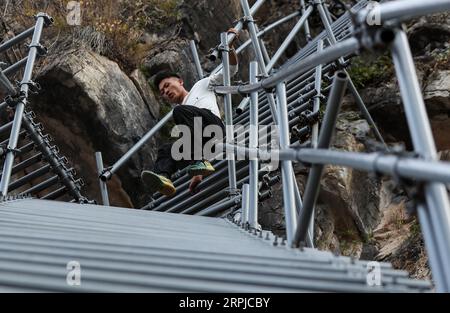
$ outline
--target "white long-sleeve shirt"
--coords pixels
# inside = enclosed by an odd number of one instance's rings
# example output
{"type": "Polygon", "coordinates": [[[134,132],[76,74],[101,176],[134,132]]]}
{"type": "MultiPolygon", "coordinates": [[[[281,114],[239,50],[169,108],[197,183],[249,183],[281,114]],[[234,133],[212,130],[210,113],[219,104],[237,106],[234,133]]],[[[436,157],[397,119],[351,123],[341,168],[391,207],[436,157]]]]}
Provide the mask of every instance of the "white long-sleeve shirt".
{"type": "MultiPolygon", "coordinates": [[[[210,110],[214,114],[220,118],[221,118],[220,111],[217,102],[216,96],[214,92],[214,85],[219,85],[223,84],[223,70],[206,78],[199,80],[192,88],[188,94],[183,100],[182,105],[190,105],[195,106],[199,108],[204,108],[210,110]]],[[[230,65],[230,77],[234,76],[238,70],[238,65],[230,65]]]]}

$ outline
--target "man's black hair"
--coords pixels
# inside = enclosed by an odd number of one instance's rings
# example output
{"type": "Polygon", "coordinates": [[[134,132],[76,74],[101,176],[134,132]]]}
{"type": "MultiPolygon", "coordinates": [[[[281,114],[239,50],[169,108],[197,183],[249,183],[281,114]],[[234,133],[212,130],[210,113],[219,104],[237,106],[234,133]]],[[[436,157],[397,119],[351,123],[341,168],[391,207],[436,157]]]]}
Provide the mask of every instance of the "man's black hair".
{"type": "Polygon", "coordinates": [[[162,71],[158,73],[157,74],[154,79],[154,84],[156,88],[159,88],[159,84],[165,79],[171,77],[175,77],[181,79],[181,77],[178,73],[170,71],[162,71]]]}

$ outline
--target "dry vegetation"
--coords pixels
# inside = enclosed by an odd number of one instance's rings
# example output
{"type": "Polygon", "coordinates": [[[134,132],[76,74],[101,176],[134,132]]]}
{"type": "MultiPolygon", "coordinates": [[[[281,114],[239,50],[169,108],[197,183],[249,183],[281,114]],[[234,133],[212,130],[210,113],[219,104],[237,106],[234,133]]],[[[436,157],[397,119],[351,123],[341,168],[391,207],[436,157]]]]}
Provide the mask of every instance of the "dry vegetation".
{"type": "Polygon", "coordinates": [[[132,1],[114,0],[79,1],[81,9],[81,26],[70,26],[67,22],[67,6],[70,0],[3,0],[0,4],[0,19],[6,32],[10,31],[11,25],[30,26],[33,22],[32,17],[39,12],[46,12],[54,18],[55,22],[53,28],[46,32],[51,46],[69,45],[74,47],[85,46],[120,63],[124,69],[135,68],[140,60],[151,47],[141,41],[142,35],[146,32],[154,34],[167,33],[167,29],[172,25],[176,26],[179,21],[178,7],[180,0],[136,0],[132,1]]]}

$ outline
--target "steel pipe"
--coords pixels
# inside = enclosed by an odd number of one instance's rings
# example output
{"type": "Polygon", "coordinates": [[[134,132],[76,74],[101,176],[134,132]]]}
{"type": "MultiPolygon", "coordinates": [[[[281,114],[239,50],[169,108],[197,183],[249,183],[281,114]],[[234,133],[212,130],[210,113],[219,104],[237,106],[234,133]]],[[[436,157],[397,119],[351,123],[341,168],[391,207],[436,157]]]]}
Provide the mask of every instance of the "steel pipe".
{"type": "Polygon", "coordinates": [[[292,42],[295,38],[298,33],[304,25],[312,12],[313,12],[313,7],[309,6],[296,24],[292,29],[273,57],[272,58],[269,64],[267,64],[266,70],[269,72],[275,65],[281,57],[285,52],[287,48],[292,42]]]}
{"type": "Polygon", "coordinates": [[[215,87],[215,91],[220,94],[248,94],[256,91],[273,88],[278,83],[285,80],[291,79],[293,76],[302,74],[322,63],[328,63],[347,55],[357,51],[360,47],[359,41],[355,38],[350,38],[336,44],[335,46],[324,49],[322,53],[311,55],[292,66],[282,69],[278,72],[256,84],[250,84],[239,86],[232,86],[228,87],[222,86],[215,87]]]}
{"type": "MultiPolygon", "coordinates": [[[[99,180],[99,184],[102,201],[102,204],[106,206],[110,205],[108,193],[107,185],[105,181],[101,180],[99,180]]],[[[99,177],[103,172],[104,168],[102,154],[101,152],[96,152],[95,155],[97,170],[99,177]]]]}
{"type": "Polygon", "coordinates": [[[21,193],[22,195],[39,193],[40,192],[58,183],[59,180],[57,175],[54,176],[40,183],[21,193]]]}
{"type": "Polygon", "coordinates": [[[241,196],[238,195],[230,199],[228,199],[211,207],[207,208],[200,212],[194,215],[203,216],[213,216],[236,205],[238,205],[241,201],[241,196]]]}
{"type": "MultiPolygon", "coordinates": [[[[26,57],[21,60],[10,66],[3,71],[5,75],[12,75],[14,74],[26,65],[28,60],[28,57],[26,57]]],[[[39,55],[38,56],[39,58],[39,55]]]]}
{"type": "MultiPolygon", "coordinates": [[[[51,18],[47,15],[40,12],[37,16],[36,24],[32,31],[30,29],[24,33],[28,36],[33,33],[32,41],[31,42],[28,57],[20,90],[25,97],[17,103],[12,128],[9,143],[9,150],[6,156],[3,169],[2,179],[0,183],[0,191],[3,196],[6,196],[8,192],[8,188],[11,177],[11,171],[14,163],[15,155],[15,150],[17,146],[24,110],[26,103],[30,86],[33,71],[36,58],[38,53],[38,49],[41,47],[40,42],[43,28],[51,22],[51,18]]],[[[15,44],[14,39],[12,39],[0,47],[0,52],[9,45],[15,44]]]]}
{"type": "MultiPolygon", "coordinates": [[[[415,151],[418,153],[426,160],[432,161],[437,160],[437,154],[431,128],[414,65],[413,59],[406,33],[402,30],[398,30],[392,47],[392,54],[400,88],[401,95],[411,136],[415,151]]],[[[439,259],[433,264],[440,264],[441,268],[436,270],[432,275],[437,277],[441,272],[444,276],[442,283],[436,286],[438,291],[443,292],[450,292],[450,271],[447,266],[450,262],[450,208],[449,201],[445,185],[435,182],[431,182],[425,185],[425,195],[427,207],[431,222],[433,226],[434,237],[436,241],[434,243],[426,242],[427,249],[432,249],[436,247],[438,251],[430,251],[430,255],[439,255],[439,259]]],[[[441,9],[444,9],[445,4],[450,8],[450,3],[447,1],[435,1],[428,3],[431,5],[437,3],[442,4],[441,9]]],[[[423,7],[418,1],[412,1],[411,8],[423,7]]],[[[393,8],[399,8],[402,6],[389,6],[393,8]]],[[[439,180],[432,176],[434,181],[439,180]]],[[[389,11],[384,10],[388,15],[389,11]]],[[[403,5],[407,2],[402,1],[403,5]]]]}
{"type": "MultiPolygon", "coordinates": [[[[257,0],[251,8],[250,10],[250,14],[253,15],[258,11],[260,7],[264,4],[265,0],[257,0]]],[[[219,51],[216,47],[211,54],[207,57],[212,61],[215,61],[219,55],[219,51]]],[[[241,20],[233,27],[239,32],[243,29],[244,26],[244,22],[245,21],[241,20]]],[[[235,34],[231,33],[227,35],[227,45],[234,40],[235,36],[235,34]]],[[[218,66],[213,72],[213,73],[217,73],[220,69],[218,66]]]]}
{"type": "MultiPolygon", "coordinates": [[[[42,153],[39,153],[27,159],[14,166],[12,170],[12,174],[15,174],[35,164],[36,164],[42,160],[42,153]]],[[[1,175],[0,173],[0,177],[1,179],[1,175]]]]}
{"type": "MultiPolygon", "coordinates": [[[[250,158],[249,171],[248,199],[249,201],[248,213],[246,221],[250,224],[251,227],[256,228],[258,224],[258,197],[259,193],[258,182],[258,173],[259,163],[257,157],[253,158],[250,158]]],[[[249,144],[249,148],[258,148],[259,137],[258,124],[259,126],[258,105],[258,93],[256,92],[250,95],[251,100],[250,107],[250,121],[249,144]]],[[[258,64],[255,62],[251,62],[249,71],[250,79],[250,83],[257,83],[258,64]]]]}
{"type": "Polygon", "coordinates": [[[32,122],[28,116],[23,116],[23,123],[24,127],[27,131],[31,139],[42,153],[44,157],[47,161],[51,165],[53,170],[58,176],[61,181],[67,188],[71,195],[75,200],[80,202],[86,200],[81,193],[79,187],[74,181],[72,176],[67,173],[67,171],[61,161],[61,160],[56,157],[54,152],[43,137],[41,133],[35,129],[32,122]]]}
{"type": "Polygon", "coordinates": [[[23,41],[34,34],[36,26],[34,26],[28,29],[16,36],[8,40],[2,44],[0,46],[0,53],[2,53],[4,52],[13,46],[23,41]]]}
{"type": "Polygon", "coordinates": [[[430,14],[444,12],[450,10],[450,2],[447,0],[434,0],[430,1],[414,0],[399,0],[395,1],[380,4],[371,9],[365,9],[359,12],[357,16],[360,23],[365,23],[375,17],[379,17],[379,22],[383,23],[388,22],[399,22],[408,20],[430,14]]]}
{"type": "MultiPolygon", "coordinates": [[[[268,77],[268,71],[266,70],[266,66],[260,43],[257,34],[256,25],[253,20],[248,2],[248,0],[240,0],[241,4],[244,14],[248,19],[247,23],[247,27],[249,31],[252,42],[253,47],[260,70],[261,75],[264,77],[268,77]]],[[[276,106],[273,94],[268,92],[267,96],[274,121],[276,121],[277,117],[276,106]]]]}
{"type": "MultiPolygon", "coordinates": [[[[290,247],[294,238],[294,234],[297,226],[297,212],[294,191],[294,175],[291,161],[286,160],[281,162],[282,181],[283,189],[283,202],[285,217],[286,232],[288,244],[290,247]]],[[[285,84],[281,83],[277,85],[277,95],[278,111],[279,115],[278,119],[279,123],[280,141],[281,150],[290,146],[289,132],[289,123],[287,110],[286,93],[285,84]]]]}
{"type": "Polygon", "coordinates": [[[103,181],[107,181],[111,179],[113,174],[115,174],[134,154],[138,152],[138,150],[160,130],[172,117],[174,111],[170,111],[147,133],[125,154],[110,168],[106,169],[99,178],[103,181]]]}
{"type": "MultiPolygon", "coordinates": [[[[225,116],[226,138],[227,142],[230,143],[234,142],[234,127],[233,122],[232,103],[232,99],[230,94],[224,95],[225,111],[225,116]]],[[[230,86],[231,82],[230,72],[229,65],[228,41],[228,37],[226,33],[222,33],[221,36],[222,51],[223,73],[223,80],[224,86],[230,86]]],[[[235,156],[232,154],[227,154],[228,166],[228,172],[230,195],[234,195],[237,191],[236,180],[236,169],[235,156]]]]}
{"type": "Polygon", "coordinates": [[[8,95],[14,96],[18,94],[17,93],[16,89],[10,81],[6,76],[3,70],[0,67],[0,86],[7,92],[7,96],[8,95]]]}
{"type": "Polygon", "coordinates": [[[67,193],[67,190],[65,186],[64,186],[57,189],[42,197],[40,198],[43,200],[55,200],[63,196],[67,193]]]}
{"type": "MultiPolygon", "coordinates": [[[[310,29],[308,21],[307,22],[306,20],[304,29],[306,40],[309,41],[312,39],[310,31],[310,29]]],[[[306,10],[305,0],[300,0],[300,5],[302,14],[304,14],[306,10]]]]}
{"type": "MultiPolygon", "coordinates": [[[[367,108],[357,90],[350,77],[349,79],[348,86],[352,94],[355,99],[355,101],[367,122],[368,122],[378,140],[387,148],[387,146],[367,108]]],[[[327,13],[328,12],[325,6],[321,0],[318,0],[317,6],[323,24],[328,35],[328,39],[332,46],[336,45],[337,41],[332,29],[330,17],[327,13]]],[[[344,58],[338,58],[341,65],[345,64],[344,58]]],[[[346,72],[347,76],[349,74],[346,72]]]]}
{"type": "Polygon", "coordinates": [[[362,171],[389,175],[400,178],[415,180],[428,183],[433,182],[446,184],[450,184],[450,162],[434,161],[406,156],[392,155],[388,152],[384,153],[379,152],[373,153],[351,152],[324,149],[300,148],[289,148],[281,150],[273,150],[251,149],[245,147],[226,144],[218,144],[217,147],[221,149],[233,150],[238,157],[244,157],[248,158],[250,154],[256,155],[260,158],[270,159],[271,156],[276,155],[281,160],[296,160],[308,165],[330,165],[347,167],[362,171]]]}
{"type": "Polygon", "coordinates": [[[203,70],[201,64],[198,53],[195,41],[191,39],[190,44],[190,48],[193,59],[193,60],[196,70],[200,81],[204,76],[203,70]]]}
{"type": "Polygon", "coordinates": [[[242,218],[241,220],[243,224],[245,224],[249,223],[249,211],[250,201],[249,196],[250,188],[249,184],[243,184],[242,189],[242,199],[241,203],[242,213],[242,218]]]}
{"type": "MultiPolygon", "coordinates": [[[[348,77],[344,72],[340,71],[336,73],[332,89],[330,93],[329,98],[318,141],[317,148],[325,149],[329,148],[336,123],[341,102],[345,93],[348,77]]],[[[298,247],[300,243],[305,241],[312,215],[313,210],[319,194],[320,186],[320,181],[323,171],[323,165],[314,165],[310,171],[305,188],[305,194],[303,208],[298,219],[298,227],[296,230],[294,239],[291,246],[298,247]]]]}
{"type": "Polygon", "coordinates": [[[21,187],[35,179],[40,177],[46,174],[50,171],[51,167],[51,166],[47,164],[40,168],[35,170],[32,172],[24,176],[13,182],[9,185],[9,190],[13,191],[14,190],[21,187]]]}

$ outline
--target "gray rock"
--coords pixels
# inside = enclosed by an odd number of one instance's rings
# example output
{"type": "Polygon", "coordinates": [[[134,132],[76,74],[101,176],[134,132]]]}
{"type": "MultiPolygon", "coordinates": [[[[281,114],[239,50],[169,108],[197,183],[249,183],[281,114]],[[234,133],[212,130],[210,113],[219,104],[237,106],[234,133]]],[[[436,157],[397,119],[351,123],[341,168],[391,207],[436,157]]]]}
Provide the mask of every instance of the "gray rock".
{"type": "Polygon", "coordinates": [[[158,119],[159,117],[160,106],[159,102],[156,97],[145,76],[140,70],[136,69],[131,73],[130,77],[134,83],[139,92],[141,96],[148,108],[154,119],[158,119]]]}
{"type": "Polygon", "coordinates": [[[424,98],[427,104],[428,109],[433,113],[436,112],[448,112],[450,109],[450,70],[443,70],[441,71],[436,71],[430,76],[429,81],[424,91],[424,98]]]}
{"type": "MultiPolygon", "coordinates": [[[[87,50],[80,49],[69,52],[62,57],[52,58],[43,69],[38,80],[43,88],[43,92],[32,100],[32,106],[48,129],[49,133],[53,134],[64,155],[68,156],[86,182],[89,197],[99,199],[98,183],[94,158],[94,151],[102,151],[106,167],[113,164],[117,160],[155,124],[155,120],[131,79],[123,72],[116,63],[87,50]]],[[[138,206],[143,204],[143,197],[146,193],[139,179],[142,168],[150,165],[155,157],[155,140],[152,140],[120,170],[109,185],[112,205],[138,206]]]]}
{"type": "Polygon", "coordinates": [[[438,14],[421,17],[408,28],[408,35],[412,51],[415,56],[428,54],[435,49],[441,49],[445,47],[446,43],[448,43],[450,39],[450,13],[441,13],[438,14]]]}
{"type": "Polygon", "coordinates": [[[181,75],[187,88],[190,89],[198,79],[195,68],[190,53],[188,41],[179,39],[152,51],[148,57],[143,62],[143,67],[152,84],[154,76],[159,72],[163,70],[170,70],[176,72],[181,75]]]}
{"type": "MultiPolygon", "coordinates": [[[[397,83],[394,81],[384,83],[382,86],[364,88],[366,89],[360,90],[363,99],[373,116],[377,124],[388,141],[396,142],[401,141],[407,143],[407,148],[412,149],[409,132],[409,127],[407,122],[403,103],[399,92],[397,83]]],[[[442,127],[449,124],[448,117],[448,113],[450,109],[450,71],[437,69],[431,75],[427,76],[419,67],[418,71],[419,81],[423,90],[423,95],[428,115],[431,121],[436,140],[443,143],[438,145],[439,150],[450,148],[447,142],[443,135],[442,127]]]]}

